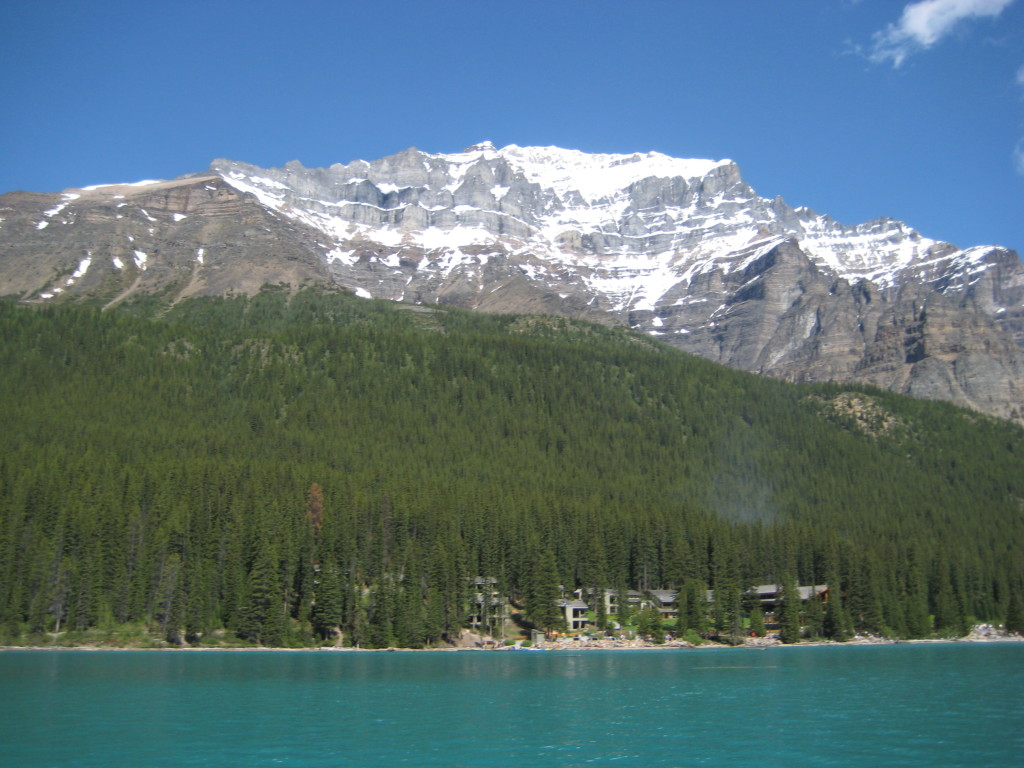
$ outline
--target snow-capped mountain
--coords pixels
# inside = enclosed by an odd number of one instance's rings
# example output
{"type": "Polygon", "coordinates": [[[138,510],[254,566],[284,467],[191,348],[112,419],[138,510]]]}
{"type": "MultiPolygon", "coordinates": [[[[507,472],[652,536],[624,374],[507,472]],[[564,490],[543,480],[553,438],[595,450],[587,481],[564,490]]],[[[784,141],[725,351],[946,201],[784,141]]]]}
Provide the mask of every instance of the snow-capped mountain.
{"type": "Polygon", "coordinates": [[[485,142],[458,154],[428,155],[412,150],[372,163],[361,162],[309,170],[296,163],[269,170],[218,159],[212,166],[233,187],[253,194],[268,207],[322,231],[333,243],[328,260],[351,265],[361,256],[360,245],[369,240],[398,250],[428,254],[420,269],[446,272],[478,266],[481,247],[514,257],[534,257],[545,265],[571,265],[595,294],[608,297],[617,312],[656,307],[668,289],[717,268],[741,268],[757,255],[749,247],[766,248],[794,237],[818,267],[846,280],[867,280],[884,289],[914,279],[936,280],[951,273],[976,275],[990,267],[990,247],[964,251],[923,237],[900,222],[884,219],[849,228],[805,208],[791,209],[784,201],[759,198],[744,182],[732,161],[682,160],[655,153],[624,155],[593,155],[567,149],[508,146],[500,150],[485,142]]]}
{"type": "Polygon", "coordinates": [[[755,195],[731,160],[681,160],[660,154],[598,155],[550,147],[496,147],[486,142],[456,154],[428,154],[412,149],[378,160],[309,170],[295,161],[275,170],[218,159],[207,172],[171,181],[69,190],[58,196],[6,195],[0,215],[0,280],[26,300],[51,301],[104,287],[111,303],[157,288],[176,296],[257,289],[261,283],[330,280],[364,296],[414,302],[449,303],[491,311],[547,312],[624,322],[684,349],[735,367],[794,380],[860,380],[921,396],[947,399],[1005,417],[1024,415],[1024,271],[1017,253],[993,246],[962,249],[926,237],[890,218],[848,227],[808,209],[755,195]],[[61,253],[55,264],[41,257],[61,253]]]}

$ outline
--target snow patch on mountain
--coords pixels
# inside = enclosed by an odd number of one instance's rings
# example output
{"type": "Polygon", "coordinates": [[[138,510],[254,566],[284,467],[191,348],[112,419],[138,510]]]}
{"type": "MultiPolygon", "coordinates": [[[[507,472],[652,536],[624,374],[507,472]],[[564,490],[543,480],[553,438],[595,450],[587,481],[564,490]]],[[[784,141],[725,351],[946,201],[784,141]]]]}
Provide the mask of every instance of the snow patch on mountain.
{"type": "Polygon", "coordinates": [[[468,167],[481,160],[505,159],[525,176],[529,182],[554,191],[561,198],[566,199],[576,192],[584,200],[592,204],[608,198],[638,181],[651,177],[695,179],[704,177],[716,167],[731,164],[729,160],[718,161],[677,159],[656,152],[623,154],[591,154],[580,151],[553,147],[522,147],[512,144],[498,151],[489,141],[461,153],[435,156],[449,162],[456,171],[456,179],[460,179],[468,167]]]}
{"type": "Polygon", "coordinates": [[[677,159],[659,153],[595,154],[554,147],[495,146],[485,141],[459,153],[429,154],[411,150],[380,160],[309,170],[294,162],[276,170],[219,160],[211,166],[232,188],[254,195],[264,206],[325,234],[324,259],[341,267],[353,267],[376,247],[393,251],[390,257],[371,255],[368,261],[407,277],[409,270],[443,277],[487,266],[482,256],[500,254],[516,259],[519,271],[532,280],[556,285],[570,278],[603,300],[614,312],[655,311],[663,299],[678,306],[678,288],[717,271],[724,275],[743,270],[786,239],[794,239],[821,271],[852,283],[868,281],[885,290],[909,279],[942,280],[951,272],[984,271],[989,248],[959,249],[924,237],[901,222],[883,218],[849,227],[804,207],[793,209],[780,199],[759,198],[743,181],[731,160],[677,159]]]}

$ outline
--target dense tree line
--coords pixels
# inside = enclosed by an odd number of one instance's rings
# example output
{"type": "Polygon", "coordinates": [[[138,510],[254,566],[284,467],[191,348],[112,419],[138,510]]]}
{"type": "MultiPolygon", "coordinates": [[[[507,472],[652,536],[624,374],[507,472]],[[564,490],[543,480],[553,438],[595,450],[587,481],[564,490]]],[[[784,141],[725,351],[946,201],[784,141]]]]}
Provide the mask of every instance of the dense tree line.
{"type": "Polygon", "coordinates": [[[207,642],[220,630],[266,646],[307,644],[340,637],[348,644],[419,647],[453,638],[466,621],[475,575],[489,575],[541,626],[557,586],[618,589],[680,588],[680,628],[735,634],[754,614],[743,591],[754,583],[830,584],[835,600],[804,604],[796,621],[818,634],[840,637],[856,629],[910,637],[962,632],[971,619],[1004,621],[1024,591],[1024,430],[946,405],[835,385],[798,387],[725,369],[624,331],[554,318],[481,315],[441,308],[408,308],[326,292],[267,290],[255,297],[187,300],[161,313],[144,304],[109,313],[78,305],[34,309],[0,303],[0,640],[136,623],[174,642],[207,642]],[[719,596],[712,608],[703,596],[708,588],[719,596]]]}

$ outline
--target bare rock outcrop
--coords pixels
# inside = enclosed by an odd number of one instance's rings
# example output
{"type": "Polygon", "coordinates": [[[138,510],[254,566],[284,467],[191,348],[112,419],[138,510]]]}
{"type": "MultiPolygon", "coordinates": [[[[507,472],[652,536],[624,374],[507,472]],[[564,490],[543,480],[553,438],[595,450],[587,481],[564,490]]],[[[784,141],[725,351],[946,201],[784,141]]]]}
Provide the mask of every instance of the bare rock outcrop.
{"type": "Polygon", "coordinates": [[[731,160],[683,160],[654,153],[600,156],[550,147],[496,147],[486,142],[453,154],[427,154],[412,148],[378,160],[307,169],[296,161],[272,170],[216,159],[208,171],[170,181],[70,189],[54,196],[19,192],[0,196],[0,294],[31,302],[90,300],[107,307],[143,295],[171,303],[189,296],[255,292],[266,284],[332,284],[366,296],[407,302],[451,304],[484,311],[558,314],[632,326],[674,346],[736,368],[795,381],[861,381],[920,397],[942,399],[1006,418],[1024,420],[1024,266],[1016,252],[990,245],[964,249],[927,238],[899,221],[884,218],[849,227],[811,210],[755,195],[731,160]]]}

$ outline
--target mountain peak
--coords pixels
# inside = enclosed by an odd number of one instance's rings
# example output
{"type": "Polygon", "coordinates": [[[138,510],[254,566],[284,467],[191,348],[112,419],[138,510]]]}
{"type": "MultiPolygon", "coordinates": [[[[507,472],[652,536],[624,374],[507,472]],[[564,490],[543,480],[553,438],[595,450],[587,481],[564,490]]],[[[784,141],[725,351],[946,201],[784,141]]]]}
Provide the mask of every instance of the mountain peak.
{"type": "Polygon", "coordinates": [[[1024,412],[1024,270],[1016,253],[994,248],[960,248],[925,237],[901,222],[884,218],[849,227],[807,208],[792,209],[782,198],[759,198],[731,160],[679,159],[657,152],[599,154],[555,147],[496,146],[486,140],[453,154],[429,154],[412,148],[375,160],[308,169],[296,161],[271,169],[218,158],[209,173],[158,184],[19,198],[3,211],[1,252],[12,268],[0,276],[0,292],[53,302],[102,285],[109,296],[182,287],[185,293],[257,289],[265,281],[329,280],[361,295],[410,302],[449,303],[488,311],[562,314],[624,323],[688,351],[737,368],[797,380],[852,380],[969,405],[1000,415],[1024,412]]]}
{"type": "Polygon", "coordinates": [[[494,151],[496,150],[495,145],[490,141],[483,141],[462,150],[462,153],[494,151]]]}

